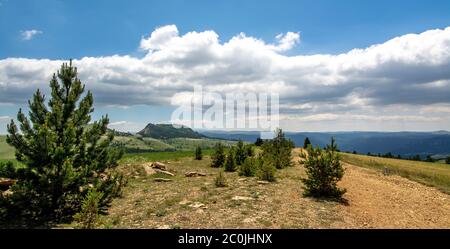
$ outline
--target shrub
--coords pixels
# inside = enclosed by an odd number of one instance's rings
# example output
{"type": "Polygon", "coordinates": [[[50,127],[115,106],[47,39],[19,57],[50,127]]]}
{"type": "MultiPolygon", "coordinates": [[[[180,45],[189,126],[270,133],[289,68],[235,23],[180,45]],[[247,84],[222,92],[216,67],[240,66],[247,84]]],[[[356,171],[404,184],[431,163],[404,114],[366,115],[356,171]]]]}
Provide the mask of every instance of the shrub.
{"type": "Polygon", "coordinates": [[[202,160],[202,150],[200,146],[199,145],[196,147],[195,154],[195,160],[202,160]]]}
{"type": "Polygon", "coordinates": [[[218,175],[217,176],[214,181],[216,187],[226,187],[227,183],[226,185],[226,179],[223,171],[221,170],[220,170],[218,175]]]}
{"type": "Polygon", "coordinates": [[[235,159],[236,165],[242,165],[244,162],[247,156],[247,154],[245,150],[244,145],[242,140],[239,140],[235,149],[235,159]]]}
{"type": "Polygon", "coordinates": [[[250,144],[249,144],[245,146],[245,149],[246,157],[253,157],[255,153],[254,154],[253,146],[250,144]]]}
{"type": "Polygon", "coordinates": [[[260,145],[261,147],[264,142],[261,138],[258,137],[255,142],[255,144],[254,142],[255,146],[258,146],[259,147],[260,145]]]}
{"type": "Polygon", "coordinates": [[[230,149],[226,158],[225,164],[224,166],[224,170],[228,172],[232,172],[236,171],[236,167],[234,153],[232,149],[230,149]]]}
{"type": "Polygon", "coordinates": [[[275,175],[276,169],[274,165],[273,165],[271,161],[265,161],[263,159],[257,172],[258,179],[271,182],[273,182],[276,180],[275,175]]]}
{"type": "Polygon", "coordinates": [[[17,160],[22,163],[24,167],[3,169],[0,176],[12,176],[19,181],[11,187],[13,194],[4,200],[8,209],[8,216],[18,216],[27,220],[50,219],[54,220],[71,219],[76,212],[80,210],[82,201],[87,194],[87,186],[92,185],[103,192],[102,205],[116,195],[120,186],[119,180],[124,178],[118,175],[111,176],[113,168],[117,166],[117,162],[123,154],[121,150],[110,146],[115,134],[107,129],[109,122],[108,116],[103,117],[98,121],[90,123],[93,110],[93,97],[90,91],[83,98],[84,86],[78,78],[77,69],[70,64],[64,63],[50,81],[51,97],[46,105],[45,97],[38,89],[29,103],[29,113],[28,118],[20,109],[16,118],[20,124],[20,132],[13,119],[7,127],[7,143],[15,148],[17,160]]]}
{"type": "Polygon", "coordinates": [[[315,148],[309,147],[307,152],[306,159],[303,163],[306,170],[307,178],[302,180],[305,186],[304,196],[323,197],[331,197],[340,198],[345,193],[346,189],[339,189],[337,186],[337,182],[343,178],[344,170],[340,162],[339,154],[337,152],[337,146],[333,138],[331,144],[327,146],[326,151],[318,147],[315,148]]]}
{"type": "Polygon", "coordinates": [[[275,138],[264,143],[263,146],[263,153],[264,161],[270,161],[273,166],[277,169],[281,169],[286,167],[291,166],[291,152],[294,147],[293,141],[286,139],[284,134],[281,129],[277,129],[275,138]]]}
{"type": "Polygon", "coordinates": [[[254,176],[259,168],[259,159],[257,158],[248,157],[250,158],[246,158],[246,159],[242,165],[239,168],[238,174],[241,176],[251,177],[254,176]]]}
{"type": "Polygon", "coordinates": [[[211,167],[213,167],[217,168],[222,167],[225,161],[225,156],[224,147],[222,143],[218,142],[214,147],[214,150],[212,156],[211,155],[212,160],[211,167]]]}
{"type": "Polygon", "coordinates": [[[304,141],[304,145],[303,148],[306,149],[308,148],[309,145],[310,147],[311,143],[308,137],[306,137],[304,141]]]}
{"type": "Polygon", "coordinates": [[[74,219],[77,223],[77,228],[88,229],[94,229],[98,221],[99,213],[100,209],[99,208],[101,200],[103,197],[103,192],[99,192],[94,189],[90,189],[84,199],[82,203],[80,212],[74,215],[74,219]]]}

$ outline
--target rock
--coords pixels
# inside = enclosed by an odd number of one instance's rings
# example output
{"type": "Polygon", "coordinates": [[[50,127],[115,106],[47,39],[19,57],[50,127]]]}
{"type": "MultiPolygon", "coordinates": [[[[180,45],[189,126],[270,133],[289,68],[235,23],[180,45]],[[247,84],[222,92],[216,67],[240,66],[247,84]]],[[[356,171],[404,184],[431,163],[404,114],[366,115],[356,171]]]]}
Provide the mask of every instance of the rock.
{"type": "Polygon", "coordinates": [[[157,228],[159,229],[170,229],[170,226],[168,225],[162,225],[157,228]]]}
{"type": "Polygon", "coordinates": [[[176,175],[168,171],[157,169],[156,168],[156,172],[164,174],[171,176],[175,176],[176,175]]]}
{"type": "Polygon", "coordinates": [[[231,199],[234,200],[252,200],[254,199],[250,197],[240,196],[235,196],[231,199]]]}
{"type": "Polygon", "coordinates": [[[172,179],[164,178],[154,178],[154,181],[159,182],[168,182],[172,181],[172,179]]]}
{"type": "Polygon", "coordinates": [[[256,221],[255,218],[246,218],[242,221],[245,223],[252,223],[256,221]]]}
{"type": "Polygon", "coordinates": [[[153,162],[152,164],[151,162],[151,167],[154,168],[156,168],[162,170],[167,170],[167,169],[166,165],[160,162],[153,162]]]}
{"type": "Polygon", "coordinates": [[[264,184],[269,184],[269,182],[267,181],[257,181],[258,184],[261,184],[266,185],[264,184]]]}
{"type": "Polygon", "coordinates": [[[157,173],[155,169],[154,170],[151,166],[147,165],[144,165],[143,167],[145,171],[146,175],[152,175],[157,173]]]}
{"type": "Polygon", "coordinates": [[[193,177],[202,176],[206,176],[206,173],[194,172],[188,172],[184,174],[186,175],[184,176],[189,177],[193,177]]]}
{"type": "Polygon", "coordinates": [[[199,208],[203,208],[203,209],[207,208],[205,204],[198,202],[196,202],[191,204],[190,203],[189,207],[196,208],[196,209],[199,208]]]}
{"type": "Polygon", "coordinates": [[[13,191],[9,189],[5,191],[1,194],[5,197],[10,196],[13,194],[13,191]]]}
{"type": "Polygon", "coordinates": [[[8,187],[16,183],[18,181],[16,180],[15,180],[7,178],[0,178],[0,186],[4,187],[8,187]]]}
{"type": "Polygon", "coordinates": [[[181,205],[186,205],[190,203],[190,201],[186,200],[182,200],[182,201],[178,203],[181,205]]]}

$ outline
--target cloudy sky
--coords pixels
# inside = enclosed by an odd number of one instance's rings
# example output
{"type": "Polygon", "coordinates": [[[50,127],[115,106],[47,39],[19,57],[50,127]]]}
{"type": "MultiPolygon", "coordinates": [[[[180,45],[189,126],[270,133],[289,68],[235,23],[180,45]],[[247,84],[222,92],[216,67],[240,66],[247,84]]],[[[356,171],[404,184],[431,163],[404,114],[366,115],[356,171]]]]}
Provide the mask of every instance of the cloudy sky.
{"type": "Polygon", "coordinates": [[[4,133],[7,121],[15,116],[19,107],[26,108],[26,102],[37,88],[47,91],[49,79],[64,61],[73,58],[81,79],[95,95],[95,119],[108,112],[113,128],[138,132],[147,122],[163,122],[169,120],[174,107],[170,102],[172,95],[191,90],[196,86],[221,93],[254,91],[259,89],[280,94],[280,124],[283,129],[294,131],[353,131],[357,130],[394,131],[404,130],[415,131],[450,130],[450,10],[450,1],[317,1],[151,1],[105,1],[11,0],[0,0],[0,133],[4,133]]]}

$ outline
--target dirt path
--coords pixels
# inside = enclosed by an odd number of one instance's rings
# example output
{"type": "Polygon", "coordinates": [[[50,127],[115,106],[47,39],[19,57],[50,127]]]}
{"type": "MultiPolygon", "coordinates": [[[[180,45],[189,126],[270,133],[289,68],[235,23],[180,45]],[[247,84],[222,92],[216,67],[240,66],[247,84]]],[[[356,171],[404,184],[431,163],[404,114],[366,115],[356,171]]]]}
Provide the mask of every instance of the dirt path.
{"type": "Polygon", "coordinates": [[[338,207],[339,215],[343,217],[344,221],[343,227],[354,228],[450,228],[450,196],[434,188],[423,185],[398,176],[385,176],[379,172],[347,164],[343,164],[346,169],[346,174],[340,185],[348,190],[344,197],[350,202],[348,206],[341,205],[338,207]]]}

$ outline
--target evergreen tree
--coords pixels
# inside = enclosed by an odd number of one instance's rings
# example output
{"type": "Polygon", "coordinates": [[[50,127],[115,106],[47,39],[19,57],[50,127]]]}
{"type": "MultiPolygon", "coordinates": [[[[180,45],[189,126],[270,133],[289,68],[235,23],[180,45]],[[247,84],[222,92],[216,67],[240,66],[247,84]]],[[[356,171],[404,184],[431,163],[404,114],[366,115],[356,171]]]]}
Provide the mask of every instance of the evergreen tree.
{"type": "Polygon", "coordinates": [[[239,175],[248,177],[255,176],[255,175],[260,167],[260,162],[262,161],[258,159],[260,158],[247,157],[249,158],[246,158],[243,164],[239,167],[238,172],[239,175]]]}
{"type": "Polygon", "coordinates": [[[445,164],[450,164],[450,156],[448,156],[445,161],[447,163],[445,164]]]}
{"type": "Polygon", "coordinates": [[[260,145],[261,147],[264,141],[259,137],[258,137],[255,142],[255,144],[254,142],[255,146],[258,146],[259,147],[260,145]]]}
{"type": "Polygon", "coordinates": [[[426,160],[424,161],[429,162],[434,162],[434,159],[430,156],[432,155],[427,155],[426,160]]]}
{"type": "Polygon", "coordinates": [[[318,147],[316,148],[309,147],[306,160],[303,163],[306,170],[307,178],[302,180],[305,186],[304,196],[325,197],[335,197],[340,198],[345,193],[345,189],[339,189],[337,186],[337,182],[342,179],[344,173],[344,169],[341,164],[339,155],[337,152],[337,146],[333,138],[332,139],[331,144],[327,146],[327,150],[323,150],[318,147]]]}
{"type": "Polygon", "coordinates": [[[247,144],[245,147],[246,158],[247,157],[252,157],[254,156],[254,152],[253,147],[251,144],[247,144]]]}
{"type": "Polygon", "coordinates": [[[276,129],[276,136],[272,140],[268,141],[263,144],[263,156],[265,161],[270,161],[275,168],[280,169],[287,167],[291,165],[291,152],[294,147],[293,141],[286,139],[284,134],[281,129],[276,129]]]}
{"type": "Polygon", "coordinates": [[[235,153],[235,157],[236,165],[242,165],[247,156],[247,154],[244,148],[244,145],[242,140],[239,140],[236,147],[235,153]]]}
{"type": "Polygon", "coordinates": [[[274,166],[272,161],[262,160],[260,163],[259,170],[257,171],[257,175],[259,179],[265,181],[273,182],[277,179],[275,177],[276,167],[274,166]]]}
{"type": "Polygon", "coordinates": [[[199,144],[196,148],[195,153],[195,160],[202,160],[202,150],[200,145],[199,144]]]}
{"type": "Polygon", "coordinates": [[[103,193],[100,202],[100,206],[104,206],[115,196],[119,194],[123,181],[122,175],[114,173],[110,170],[115,167],[123,152],[110,146],[114,136],[107,128],[109,121],[107,115],[89,125],[91,119],[90,115],[93,111],[93,94],[89,91],[83,96],[85,88],[77,76],[77,69],[70,64],[63,63],[60,69],[50,80],[51,97],[46,106],[45,97],[38,88],[29,104],[29,113],[28,118],[20,109],[17,116],[20,126],[20,132],[13,119],[7,127],[7,143],[15,148],[16,159],[24,165],[10,173],[18,181],[12,188],[13,194],[9,199],[11,213],[22,216],[37,218],[49,217],[58,219],[70,217],[81,208],[81,203],[88,191],[89,187],[93,185],[98,191],[103,193]]]}
{"type": "Polygon", "coordinates": [[[312,144],[311,143],[308,137],[306,137],[304,141],[304,144],[303,148],[306,149],[309,147],[307,146],[312,144]]]}
{"type": "Polygon", "coordinates": [[[219,142],[215,144],[213,153],[211,157],[212,159],[211,167],[213,167],[217,168],[222,167],[225,161],[225,156],[224,147],[222,143],[219,142]]]}
{"type": "Polygon", "coordinates": [[[236,171],[236,166],[234,153],[232,149],[230,149],[226,158],[225,164],[224,166],[224,170],[227,172],[232,172],[236,171]]]}

